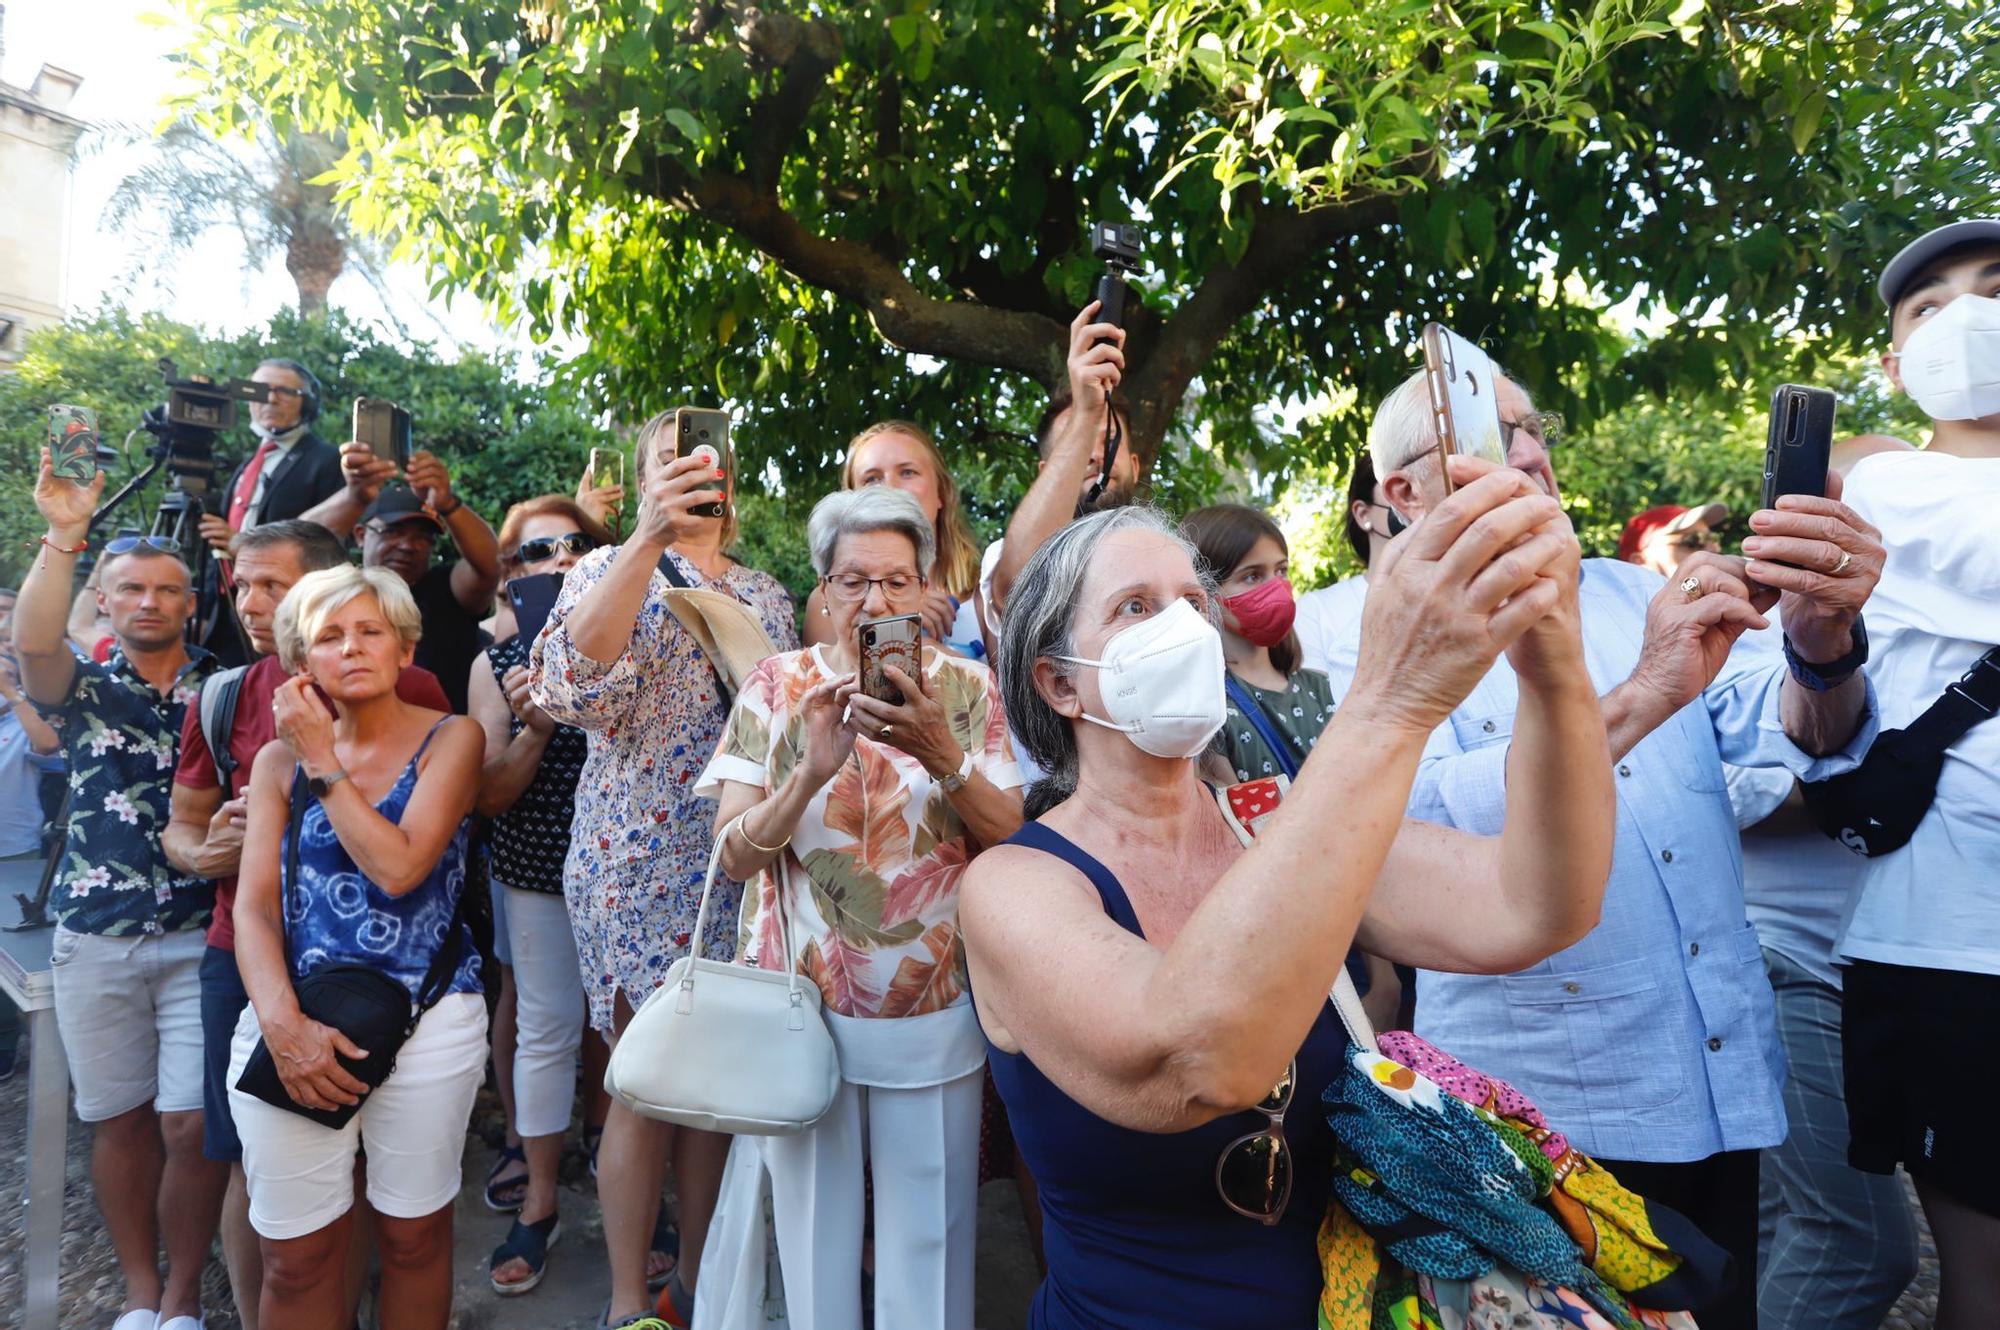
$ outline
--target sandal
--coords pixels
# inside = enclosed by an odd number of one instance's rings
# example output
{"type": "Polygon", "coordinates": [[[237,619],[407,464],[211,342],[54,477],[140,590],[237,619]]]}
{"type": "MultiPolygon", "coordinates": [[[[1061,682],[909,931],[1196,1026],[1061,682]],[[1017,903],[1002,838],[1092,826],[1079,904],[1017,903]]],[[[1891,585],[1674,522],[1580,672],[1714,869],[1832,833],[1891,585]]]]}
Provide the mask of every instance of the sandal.
{"type": "Polygon", "coordinates": [[[506,1238],[493,1252],[489,1260],[489,1283],[495,1294],[505,1297],[527,1294],[541,1283],[546,1271],[547,1253],[560,1236],[559,1214],[553,1212],[545,1219],[531,1223],[515,1219],[506,1238]],[[527,1278],[513,1283],[501,1282],[496,1275],[500,1268],[516,1259],[526,1264],[530,1272],[527,1278]]]}
{"type": "Polygon", "coordinates": [[[597,1322],[597,1330],[676,1330],[673,1326],[651,1312],[641,1312],[622,1319],[614,1324],[610,1318],[610,1304],[607,1303],[597,1322]]]}
{"type": "Polygon", "coordinates": [[[488,1174],[483,1194],[486,1206],[491,1210],[502,1213],[517,1213],[524,1203],[529,1181],[523,1146],[508,1146],[502,1145],[488,1174]],[[500,1175],[508,1169],[511,1163],[519,1165],[522,1171],[518,1176],[503,1179],[500,1175]]]}
{"type": "Polygon", "coordinates": [[[670,1219],[663,1201],[658,1212],[648,1251],[648,1256],[658,1253],[669,1257],[671,1263],[656,1275],[649,1275],[647,1279],[648,1292],[657,1293],[666,1286],[677,1270],[680,1247],[680,1238],[678,1227],[670,1219]]]}

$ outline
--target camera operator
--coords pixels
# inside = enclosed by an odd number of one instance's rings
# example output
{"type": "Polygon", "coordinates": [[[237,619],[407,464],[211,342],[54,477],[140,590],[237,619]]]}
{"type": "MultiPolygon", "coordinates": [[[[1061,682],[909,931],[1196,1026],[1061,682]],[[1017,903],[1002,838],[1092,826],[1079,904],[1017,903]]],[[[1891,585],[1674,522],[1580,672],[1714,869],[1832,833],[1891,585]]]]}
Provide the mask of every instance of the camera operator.
{"type": "MultiPolygon", "coordinates": [[[[261,1250],[248,1218],[248,1199],[241,1168],[242,1151],[230,1110],[226,1076],[232,1035],[249,1000],[236,963],[233,912],[252,765],[259,750],[276,736],[273,700],[288,676],[276,654],[275,612],[292,586],[309,573],[347,564],[347,550],[332,534],[316,524],[294,519],[268,522],[237,535],[232,544],[235,610],[257,659],[241,673],[232,708],[206,695],[226,682],[227,673],[203,685],[203,698],[215,712],[215,730],[225,736],[226,759],[219,763],[203,729],[201,705],[190,706],[182,725],[180,759],[173,776],[171,820],[161,839],[168,861],[189,874],[217,881],[216,905],[200,967],[201,1012],[205,1040],[203,1154],[232,1168],[222,1219],[224,1252],[234,1298],[245,1330],[254,1330],[262,1283],[261,1250]]],[[[413,665],[402,672],[396,694],[411,705],[445,711],[449,704],[434,675],[413,665]]]]}
{"type": "MultiPolygon", "coordinates": [[[[1884,558],[1875,530],[1840,502],[1837,482],[1826,497],[1789,496],[1751,518],[1750,562],[1703,552],[1687,558],[1674,581],[1612,558],[1585,560],[1580,591],[1584,650],[1606,723],[1618,797],[1618,832],[1600,926],[1529,973],[1489,978],[1421,971],[1416,1005],[1418,1034],[1524,1089],[1575,1142],[1634,1190],[1679,1210],[1733,1255],[1744,1276],[1726,1297],[1696,1311],[1705,1330],[1754,1325],[1758,1151],[1783,1139],[1781,1055],[1759,941],[1746,920],[1736,830],[1722,766],[1782,767],[1811,780],[1852,768],[1875,734],[1859,614],[1884,558]],[[1744,630],[1762,627],[1781,590],[1787,658],[1734,646],[1744,630]]],[[[1504,766],[1515,736],[1520,689],[1502,661],[1432,734],[1409,801],[1409,815],[1476,833],[1497,831],[1510,805],[1504,766]]],[[[1385,398],[1370,428],[1369,445],[1383,497],[1400,520],[1416,524],[1445,498],[1440,449],[1422,371],[1385,398]]],[[[1498,373],[1494,384],[1508,462],[1552,497],[1558,493],[1546,422],[1520,386],[1498,373]]]]}
{"type": "Polygon", "coordinates": [[[339,452],[312,429],[321,407],[322,390],[316,378],[297,361],[272,357],[260,363],[251,378],[267,388],[267,400],[247,404],[252,428],[258,447],[238,466],[222,490],[226,505],[224,515],[206,514],[200,520],[200,533],[218,555],[227,557],[233,535],[267,522],[296,518],[338,491],[343,485],[339,452]]]}
{"type": "Polygon", "coordinates": [[[982,561],[981,594],[989,650],[997,649],[1006,596],[1029,559],[1055,532],[1090,509],[1102,510],[1132,502],[1140,481],[1140,464],[1135,448],[1120,446],[1106,476],[1104,455],[1111,414],[1116,409],[1120,436],[1130,435],[1124,411],[1112,401],[1124,367],[1125,329],[1095,320],[1101,305],[1095,300],[1083,308],[1072,322],[1067,360],[1068,386],[1053,396],[1037,425],[1038,475],[1010,521],[1005,539],[989,546],[982,561]],[[1088,496],[1102,477],[1104,489],[1093,504],[1088,496]]]}
{"type": "Polygon", "coordinates": [[[91,1178],[123,1274],[126,1291],[118,1326],[199,1330],[201,1272],[215,1229],[228,1171],[202,1158],[202,1053],[198,969],[214,888],[173,868],[160,847],[183,714],[215,661],[182,638],[194,608],[188,569],[176,552],[145,536],[113,539],[100,563],[102,608],[110,617],[118,647],[107,664],[78,660],[65,639],[65,620],[76,561],[105,482],[102,472],[87,487],[55,476],[45,448],[33,499],[49,526],[19,597],[12,629],[29,699],[52,710],[70,764],[71,810],[53,902],[58,921],[52,955],[55,1008],[81,1119],[94,1124],[91,1178]],[[162,1236],[168,1261],[164,1282],[156,1264],[162,1236]]]}
{"type": "Polygon", "coordinates": [[[304,516],[345,538],[359,527],[364,567],[385,567],[407,582],[420,612],[423,630],[415,660],[437,676],[456,714],[466,714],[472,664],[488,644],[480,624],[490,611],[502,576],[498,540],[490,524],[452,492],[452,477],[443,462],[425,449],[412,454],[406,476],[391,462],[377,457],[366,443],[349,442],[339,451],[344,487],[304,516]],[[433,564],[437,541],[449,532],[461,557],[448,564],[433,564]],[[389,484],[400,477],[404,485],[389,484]]]}

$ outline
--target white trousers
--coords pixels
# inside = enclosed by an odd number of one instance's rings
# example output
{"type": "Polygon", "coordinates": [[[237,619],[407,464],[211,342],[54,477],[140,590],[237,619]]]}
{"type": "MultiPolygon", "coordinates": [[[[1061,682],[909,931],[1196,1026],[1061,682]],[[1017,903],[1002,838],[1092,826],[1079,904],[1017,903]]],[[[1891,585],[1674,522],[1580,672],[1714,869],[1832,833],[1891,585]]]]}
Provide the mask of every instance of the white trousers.
{"type": "Polygon", "coordinates": [[[973,1319],[981,1076],[976,1072],[936,1086],[914,1089],[886,1089],[843,1082],[829,1113],[807,1133],[763,1138],[762,1152],[769,1174],[786,1305],[792,1330],[861,1330],[860,1288],[864,1227],[864,1140],[874,1182],[874,1324],[884,1330],[972,1330],[973,1319]]]}
{"type": "Polygon", "coordinates": [[[507,886],[505,890],[505,925],[511,950],[517,1005],[517,1040],[514,1058],[515,1130],[525,1138],[566,1132],[576,1091],[576,1056],[581,1044],[586,1008],[577,951],[564,896],[507,886]]]}

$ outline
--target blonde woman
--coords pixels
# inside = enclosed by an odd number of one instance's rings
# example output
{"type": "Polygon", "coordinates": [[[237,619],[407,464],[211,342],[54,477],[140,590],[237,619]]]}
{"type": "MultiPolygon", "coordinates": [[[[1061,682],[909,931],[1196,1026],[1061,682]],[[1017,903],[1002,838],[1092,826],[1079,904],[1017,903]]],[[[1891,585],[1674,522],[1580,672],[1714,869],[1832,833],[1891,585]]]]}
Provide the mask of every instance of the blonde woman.
{"type": "Polygon", "coordinates": [[[357,1147],[366,1146],[366,1183],[383,1264],[381,1300],[406,1330],[443,1330],[450,1317],[452,1218],[468,1116],[486,1063],[486,1019],[476,947],[458,909],[466,875],[467,830],[484,751],[478,722],[403,702],[395,690],[420,637],[419,614],[406,583],[389,571],[344,566],[305,575],[280,604],[274,626],[280,660],[292,673],[272,702],[277,738],[255,761],[234,919],[238,962],[251,1003],[236,1027],[228,1078],[232,1113],[242,1142],[251,1223],[262,1239],[264,1270],[260,1324],[296,1330],[346,1330],[350,1302],[343,1292],[357,1147]],[[450,946],[459,953],[439,996],[395,1056],[393,1073],[370,1093],[343,1063],[391,1054],[365,1048],[301,1013],[294,982],[328,966],[371,966],[399,982],[417,1002],[432,964],[450,946]],[[361,1101],[361,1111],[340,1128],[329,1127],[234,1088],[260,1038],[269,1049],[287,1095],[303,1108],[327,1110],[361,1101]]]}
{"type": "MultiPolygon", "coordinates": [[[[933,526],[936,554],[919,612],[927,635],[960,654],[979,659],[986,653],[977,610],[980,552],[965,515],[958,488],[934,439],[920,426],[905,420],[886,420],[869,426],[851,439],[842,475],[842,488],[849,491],[880,484],[912,495],[933,526]]],[[[832,615],[821,586],[809,595],[803,639],[806,646],[831,642],[832,615]]]]}

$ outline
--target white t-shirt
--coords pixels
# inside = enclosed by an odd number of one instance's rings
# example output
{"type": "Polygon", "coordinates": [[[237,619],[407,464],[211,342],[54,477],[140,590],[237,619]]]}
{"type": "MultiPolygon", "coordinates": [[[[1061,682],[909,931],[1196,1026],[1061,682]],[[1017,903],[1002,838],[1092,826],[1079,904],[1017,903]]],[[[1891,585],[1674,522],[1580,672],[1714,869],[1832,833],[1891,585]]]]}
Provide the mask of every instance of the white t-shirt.
{"type": "MultiPolygon", "coordinates": [[[[1882,579],[1864,609],[1872,649],[1868,671],[1878,694],[1883,729],[1904,728],[2000,640],[2000,459],[1970,459],[1920,450],[1874,454],[1858,462],[1847,475],[1844,501],[1881,532],[1888,556],[1882,579]]],[[[1946,751],[1934,804],[1907,846],[1866,862],[1862,886],[1842,929],[1840,955],[1890,964],[2000,975],[2000,717],[1974,726],[1946,751]]]]}
{"type": "Polygon", "coordinates": [[[1364,574],[1348,578],[1326,587],[1308,592],[1298,597],[1294,628],[1301,642],[1304,664],[1340,681],[1352,677],[1358,648],[1358,635],[1349,631],[1351,624],[1361,616],[1368,586],[1364,574]]]}
{"type": "MultiPolygon", "coordinates": [[[[988,662],[997,671],[999,662],[997,658],[1001,637],[1001,616],[994,603],[992,585],[993,577],[1004,548],[1004,537],[993,541],[983,550],[979,575],[979,600],[983,604],[987,625],[987,637],[996,656],[988,662]]],[[[1009,740],[1022,777],[1023,789],[1031,787],[1048,774],[1031,757],[1010,725],[1009,740]]]]}

